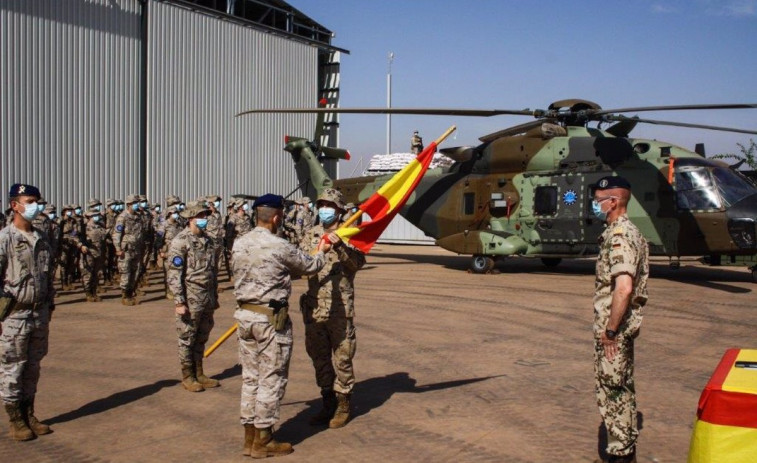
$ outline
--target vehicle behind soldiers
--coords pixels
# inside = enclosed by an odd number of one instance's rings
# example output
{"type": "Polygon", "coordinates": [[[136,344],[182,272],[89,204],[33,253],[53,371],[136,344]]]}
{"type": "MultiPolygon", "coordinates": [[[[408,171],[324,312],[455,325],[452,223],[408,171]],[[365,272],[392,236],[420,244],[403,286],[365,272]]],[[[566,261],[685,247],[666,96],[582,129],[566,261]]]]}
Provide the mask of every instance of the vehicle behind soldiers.
{"type": "Polygon", "coordinates": [[[122,305],[132,306],[137,304],[136,293],[136,285],[140,263],[143,254],[144,244],[142,239],[143,233],[143,223],[139,215],[139,196],[130,194],[126,199],[126,208],[117,218],[112,234],[112,239],[118,260],[118,268],[120,275],[120,286],[122,293],[122,305]]]}
{"type": "Polygon", "coordinates": [[[179,354],[182,373],[182,385],[189,392],[200,392],[207,388],[219,387],[218,381],[205,376],[203,368],[203,356],[206,342],[214,325],[214,312],[218,307],[216,254],[212,242],[206,233],[209,211],[202,202],[193,202],[181,213],[190,225],[174,237],[168,251],[167,284],[174,298],[179,354]]]}
{"type": "MultiPolygon", "coordinates": [[[[308,277],[308,291],[300,298],[300,306],[304,321],[306,350],[313,363],[317,384],[320,388],[323,401],[321,411],[310,420],[311,425],[328,425],[331,429],[345,426],[351,415],[350,401],[355,382],[353,359],[356,349],[356,331],[354,323],[354,281],[357,271],[365,265],[365,257],[362,252],[339,240],[327,256],[327,263],[319,272],[308,277]]],[[[325,236],[335,231],[347,209],[341,193],[335,189],[325,188],[320,195],[316,203],[320,223],[306,232],[299,246],[307,253],[313,252],[325,236]]]]}
{"type": "Polygon", "coordinates": [[[99,282],[99,276],[103,268],[106,250],[106,242],[108,235],[108,231],[103,225],[103,215],[98,209],[90,209],[85,215],[87,220],[85,230],[81,242],[80,250],[82,254],[80,262],[84,291],[88,302],[98,302],[102,299],[97,295],[97,291],[99,282]]]}
{"type": "Polygon", "coordinates": [[[48,350],[49,323],[54,307],[52,303],[55,294],[53,283],[52,251],[46,235],[33,227],[32,222],[40,212],[36,201],[41,197],[39,190],[32,185],[14,184],[9,190],[9,200],[14,213],[12,222],[0,232],[0,351],[0,394],[10,421],[10,438],[19,441],[26,441],[52,432],[49,426],[42,423],[35,416],[35,401],[40,373],[40,364],[48,350]]]}
{"type": "Polygon", "coordinates": [[[272,437],[273,425],[279,420],[280,402],[285,394],[292,343],[292,325],[288,315],[288,300],[291,293],[291,278],[318,272],[326,262],[324,252],[329,252],[331,240],[323,240],[315,256],[308,255],[277,235],[278,229],[282,226],[284,202],[282,196],[267,194],[256,199],[253,206],[256,210],[257,226],[251,231],[238,239],[233,246],[231,263],[234,275],[235,297],[239,306],[233,315],[238,324],[238,338],[243,381],[242,385],[240,414],[245,430],[243,454],[258,458],[285,455],[293,451],[291,444],[278,442],[272,437]]]}

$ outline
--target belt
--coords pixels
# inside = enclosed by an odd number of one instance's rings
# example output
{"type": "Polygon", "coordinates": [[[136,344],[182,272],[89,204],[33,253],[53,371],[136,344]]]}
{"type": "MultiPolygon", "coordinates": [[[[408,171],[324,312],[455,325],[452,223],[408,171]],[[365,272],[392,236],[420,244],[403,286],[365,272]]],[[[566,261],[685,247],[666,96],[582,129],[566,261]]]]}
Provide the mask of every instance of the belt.
{"type": "Polygon", "coordinates": [[[33,310],[41,307],[47,303],[27,303],[15,302],[12,311],[31,310],[33,310]]]}
{"type": "Polygon", "coordinates": [[[274,313],[272,309],[265,305],[254,304],[248,303],[242,303],[237,306],[241,309],[250,311],[270,316],[274,313]]]}

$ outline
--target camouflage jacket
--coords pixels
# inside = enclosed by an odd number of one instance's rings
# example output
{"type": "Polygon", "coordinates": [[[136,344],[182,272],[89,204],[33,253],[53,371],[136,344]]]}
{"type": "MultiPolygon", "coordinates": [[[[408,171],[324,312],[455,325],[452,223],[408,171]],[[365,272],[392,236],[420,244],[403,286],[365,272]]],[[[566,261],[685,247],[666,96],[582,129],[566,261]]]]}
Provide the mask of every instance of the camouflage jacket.
{"type": "Polygon", "coordinates": [[[125,210],[117,216],[111,237],[116,251],[132,251],[142,249],[144,245],[143,238],[143,223],[140,216],[125,210]]]}
{"type": "Polygon", "coordinates": [[[184,224],[178,221],[165,220],[165,221],[162,225],[162,242],[160,250],[164,253],[168,253],[169,248],[173,239],[185,228],[184,224]]]}
{"type": "MultiPolygon", "coordinates": [[[[306,319],[313,319],[317,321],[322,321],[332,317],[354,317],[354,281],[357,271],[365,265],[365,255],[360,251],[341,241],[333,247],[333,252],[329,252],[326,256],[327,263],[318,273],[309,277],[308,282],[308,290],[303,300],[306,319]]],[[[319,224],[307,231],[300,243],[300,247],[304,252],[309,253],[316,249],[325,232],[323,226],[319,224]]]]}
{"type": "Polygon", "coordinates": [[[287,300],[291,294],[291,278],[318,272],[326,263],[326,256],[321,252],[311,256],[262,227],[257,227],[235,241],[231,256],[236,300],[241,303],[266,304],[272,300],[287,300]]]}
{"type": "Polygon", "coordinates": [[[44,232],[47,236],[52,250],[53,256],[57,256],[59,238],[57,234],[58,230],[57,224],[52,220],[49,217],[46,213],[39,213],[32,223],[34,227],[44,232]]]}
{"type": "Polygon", "coordinates": [[[205,233],[196,235],[188,228],[183,230],[172,239],[167,256],[168,267],[166,277],[166,282],[169,289],[174,295],[174,303],[181,304],[193,303],[192,298],[197,298],[200,303],[208,298],[215,304],[217,300],[217,280],[215,258],[212,242],[205,233]]]}
{"type": "MultiPolygon", "coordinates": [[[[28,304],[47,302],[52,302],[55,295],[53,284],[54,273],[52,251],[46,234],[33,227],[31,234],[26,234],[11,224],[0,231],[0,276],[2,283],[2,296],[12,296],[17,302],[28,304]]],[[[21,311],[13,314],[19,316],[28,316],[30,311],[21,311]]]]}
{"type": "Polygon", "coordinates": [[[235,240],[245,234],[252,230],[252,225],[249,216],[245,215],[239,215],[235,213],[229,216],[226,226],[226,242],[228,247],[231,248],[235,240]]]}
{"type": "Polygon", "coordinates": [[[630,221],[626,215],[622,215],[606,228],[599,239],[600,249],[596,264],[596,272],[594,302],[594,335],[598,339],[605,330],[610,314],[612,301],[613,279],[622,274],[629,274],[633,279],[633,288],[629,306],[623,318],[618,333],[632,335],[640,328],[642,317],[642,308],[648,299],[647,284],[649,269],[648,263],[649,249],[647,242],[637,227],[630,221]]]}
{"type": "Polygon", "coordinates": [[[69,252],[76,251],[81,245],[81,236],[82,230],[79,221],[74,217],[67,217],[63,219],[62,226],[61,239],[64,248],[69,252]]]}
{"type": "Polygon", "coordinates": [[[206,230],[206,234],[211,238],[216,246],[218,246],[222,244],[224,238],[225,232],[223,225],[223,220],[221,214],[217,211],[208,216],[208,222],[206,230]]]}
{"type": "Polygon", "coordinates": [[[107,229],[102,225],[93,221],[89,221],[86,226],[83,243],[88,248],[86,252],[94,258],[97,259],[104,256],[107,237],[108,235],[107,229]]]}

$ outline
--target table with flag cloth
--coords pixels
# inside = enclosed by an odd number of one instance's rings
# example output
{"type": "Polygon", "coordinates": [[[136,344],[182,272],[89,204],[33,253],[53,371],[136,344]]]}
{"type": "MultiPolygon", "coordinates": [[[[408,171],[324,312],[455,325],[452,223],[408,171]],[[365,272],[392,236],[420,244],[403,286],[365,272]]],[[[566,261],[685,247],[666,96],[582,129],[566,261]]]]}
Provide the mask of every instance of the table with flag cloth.
{"type": "Polygon", "coordinates": [[[688,463],[757,463],[757,349],[728,349],[702,392],[698,405],[697,414],[689,450],[688,463]],[[737,367],[736,362],[745,362],[753,368],[737,367]]]}

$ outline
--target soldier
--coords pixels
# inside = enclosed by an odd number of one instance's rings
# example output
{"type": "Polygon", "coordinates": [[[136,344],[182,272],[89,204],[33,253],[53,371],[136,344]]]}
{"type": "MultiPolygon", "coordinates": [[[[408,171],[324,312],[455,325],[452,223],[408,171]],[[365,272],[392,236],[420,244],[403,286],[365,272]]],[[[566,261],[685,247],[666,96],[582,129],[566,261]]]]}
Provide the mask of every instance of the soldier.
{"type": "MultiPolygon", "coordinates": [[[[90,198],[87,204],[88,208],[87,211],[93,211],[101,213],[103,212],[103,209],[102,204],[100,200],[96,198],[90,198]]],[[[85,214],[85,220],[86,218],[86,212],[85,214]]]]}
{"type": "MultiPolygon", "coordinates": [[[[142,252],[138,263],[139,267],[137,279],[138,288],[146,285],[146,272],[148,267],[149,259],[153,243],[153,239],[154,235],[153,230],[152,215],[150,211],[149,203],[145,195],[139,195],[138,215],[142,225],[142,231],[141,238],[142,244],[141,248],[142,252]]],[[[143,291],[139,290],[138,292],[143,295],[143,291]]]]}
{"type": "MultiPolygon", "coordinates": [[[[181,200],[177,195],[168,195],[165,199],[167,208],[170,207],[175,206],[177,215],[180,212],[185,209],[185,206],[181,200]]],[[[186,227],[186,222],[183,217],[179,216],[178,221],[182,228],[186,227]]]]}
{"type": "Polygon", "coordinates": [[[597,259],[594,301],[594,359],[597,402],[607,433],[607,444],[608,462],[619,463],[636,462],[635,454],[638,435],[635,390],[633,374],[634,340],[638,336],[642,318],[642,308],[647,301],[648,255],[648,244],[638,229],[627,217],[626,211],[630,195],[630,184],[623,177],[611,177],[600,178],[595,190],[593,205],[594,214],[609,225],[599,238],[600,251],[597,259]]]}
{"type": "MultiPolygon", "coordinates": [[[[354,280],[356,273],[365,263],[365,255],[339,239],[333,247],[334,252],[327,254],[327,263],[319,272],[308,279],[308,290],[299,300],[305,326],[305,338],[306,350],[315,367],[316,382],[321,389],[323,408],[309,422],[313,425],[328,424],[330,428],[344,427],[350,417],[350,400],[355,380],[352,361],[356,348],[356,338],[354,322],[354,280]]],[[[320,223],[309,230],[299,245],[308,254],[316,248],[324,236],[334,232],[339,227],[339,219],[346,209],[341,192],[326,187],[316,201],[320,223]]]]}
{"type": "Polygon", "coordinates": [[[310,198],[306,196],[296,200],[294,206],[287,216],[287,220],[289,231],[290,242],[297,244],[301,241],[306,232],[314,225],[315,219],[314,215],[310,208],[310,198]]]}
{"type": "Polygon", "coordinates": [[[49,214],[43,213],[47,205],[47,201],[40,197],[37,202],[40,212],[33,221],[32,224],[35,228],[45,233],[46,234],[51,245],[53,256],[55,255],[56,248],[51,241],[53,241],[52,234],[53,232],[52,221],[48,215],[49,214]]]}
{"type": "MultiPolygon", "coordinates": [[[[76,246],[78,242],[79,236],[83,233],[85,224],[82,207],[78,204],[72,204],[74,212],[73,217],[75,220],[77,233],[75,241],[72,241],[72,245],[76,246]]],[[[76,248],[71,251],[73,259],[71,272],[73,279],[70,289],[74,289],[73,281],[77,281],[81,279],[81,273],[79,269],[80,253],[76,248]]]]}
{"type": "MultiPolygon", "coordinates": [[[[354,214],[358,212],[359,209],[354,203],[350,202],[345,205],[346,212],[342,216],[342,221],[347,222],[354,214]]],[[[354,225],[360,225],[362,222],[362,215],[355,220],[354,225]]]]}
{"type": "Polygon", "coordinates": [[[151,224],[152,222],[152,245],[150,249],[149,264],[149,268],[153,269],[157,268],[157,262],[158,252],[162,244],[162,236],[161,234],[164,227],[164,218],[162,213],[160,203],[154,203],[151,213],[152,217],[151,224]]]}
{"type": "Polygon", "coordinates": [[[120,211],[119,201],[116,199],[108,198],[106,201],[106,205],[104,225],[107,231],[106,250],[103,266],[103,275],[106,283],[112,285],[115,281],[115,275],[117,271],[117,259],[111,237],[115,224],[116,217],[120,211]]]}
{"type": "Polygon", "coordinates": [[[231,209],[231,213],[226,217],[228,218],[225,237],[227,248],[230,252],[236,239],[244,235],[252,229],[252,224],[250,218],[247,213],[249,209],[248,201],[238,198],[230,203],[231,209]]]}
{"type": "Polygon", "coordinates": [[[331,235],[321,243],[315,256],[310,256],[276,235],[278,228],[282,226],[284,202],[282,196],[267,194],[256,199],[253,206],[257,215],[257,226],[236,241],[232,250],[231,264],[235,278],[235,297],[239,306],[233,315],[238,323],[238,335],[243,380],[241,396],[241,422],[245,428],[244,455],[250,455],[256,458],[285,455],[293,451],[291,444],[276,442],[272,436],[272,428],[279,417],[280,402],[285,394],[292,343],[292,325],[288,315],[288,302],[291,292],[291,278],[318,272],[326,263],[325,253],[338,238],[331,235]]]}
{"type": "Polygon", "coordinates": [[[418,130],[415,130],[411,139],[411,152],[416,155],[420,153],[424,148],[423,141],[419,134],[418,130]]]}
{"type": "Polygon", "coordinates": [[[43,212],[47,215],[50,220],[50,232],[48,236],[53,254],[53,269],[56,269],[60,253],[61,230],[56,213],[56,206],[53,204],[48,204],[43,212]]]}
{"type": "Polygon", "coordinates": [[[167,208],[167,218],[164,223],[162,233],[162,240],[160,252],[160,256],[163,262],[164,271],[165,291],[166,298],[170,300],[174,299],[167,282],[167,273],[171,262],[167,258],[167,254],[173,239],[176,236],[185,228],[183,225],[184,221],[179,222],[180,216],[178,210],[178,204],[175,204],[167,208]]]}
{"type": "Polygon", "coordinates": [[[76,276],[74,270],[76,263],[76,258],[79,239],[78,238],[81,231],[74,212],[75,208],[75,204],[67,204],[62,208],[61,239],[61,250],[60,269],[62,290],[70,290],[74,289],[74,283],[76,276]]]}
{"type": "Polygon", "coordinates": [[[102,269],[105,257],[106,241],[108,234],[107,230],[103,225],[103,214],[96,209],[91,208],[85,215],[87,219],[85,230],[80,245],[80,250],[82,254],[80,261],[84,291],[88,302],[98,302],[102,300],[97,294],[97,288],[99,281],[99,274],[102,269]]]}
{"type": "Polygon", "coordinates": [[[49,426],[41,423],[35,416],[34,405],[40,373],[40,364],[48,349],[49,323],[54,306],[52,302],[55,295],[53,284],[52,252],[45,233],[33,227],[32,223],[39,211],[36,201],[41,197],[39,190],[32,185],[14,184],[9,190],[10,204],[14,212],[13,221],[0,232],[0,307],[0,342],[2,346],[0,358],[0,395],[10,419],[10,435],[14,440],[25,441],[52,432],[49,426]]]}
{"type": "Polygon", "coordinates": [[[207,234],[213,243],[216,255],[216,265],[219,266],[224,247],[224,239],[225,231],[223,227],[223,220],[220,211],[222,197],[215,195],[210,195],[205,198],[206,204],[210,211],[211,212],[208,218],[207,234]]]}
{"type": "Polygon", "coordinates": [[[179,358],[182,369],[182,383],[185,389],[191,392],[200,392],[207,388],[219,387],[219,382],[204,375],[202,360],[207,340],[214,325],[214,311],[218,308],[216,255],[211,241],[205,232],[208,222],[209,211],[202,202],[192,202],[181,214],[188,222],[188,227],[183,230],[172,240],[167,256],[169,264],[167,274],[167,284],[174,298],[179,350],[179,358]]]}
{"type": "Polygon", "coordinates": [[[115,226],[111,235],[118,261],[118,268],[120,275],[120,287],[122,291],[122,305],[133,306],[138,303],[135,296],[137,279],[139,268],[139,261],[143,254],[142,229],[143,225],[138,214],[139,204],[139,196],[130,194],[126,199],[126,208],[116,219],[115,226]]]}

